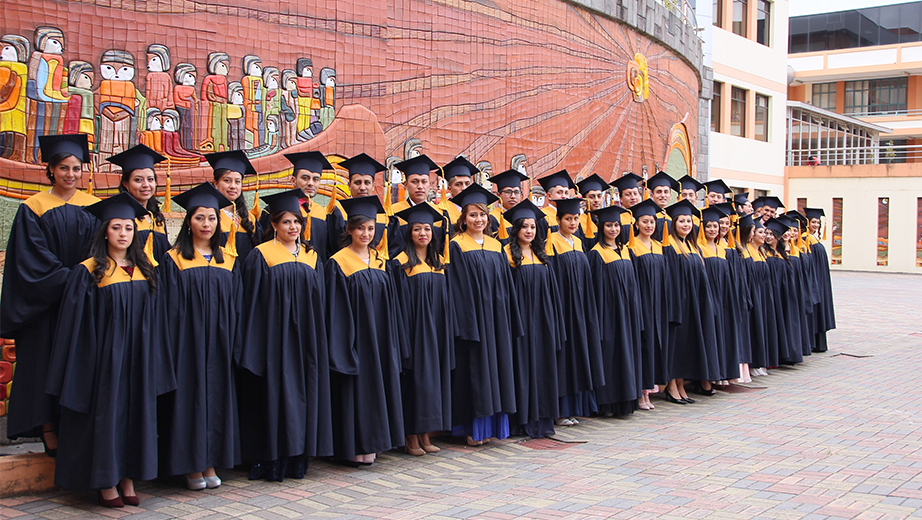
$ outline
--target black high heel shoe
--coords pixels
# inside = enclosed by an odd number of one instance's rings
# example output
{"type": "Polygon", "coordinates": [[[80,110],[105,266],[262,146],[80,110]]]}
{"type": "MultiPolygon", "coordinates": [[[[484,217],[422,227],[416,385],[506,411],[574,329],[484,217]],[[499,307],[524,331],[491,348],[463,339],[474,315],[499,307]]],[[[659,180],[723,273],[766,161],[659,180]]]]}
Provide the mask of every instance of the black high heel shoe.
{"type": "Polygon", "coordinates": [[[713,388],[705,390],[700,380],[699,382],[696,382],[693,388],[693,392],[699,395],[710,397],[716,395],[717,392],[713,388]]]}
{"type": "Polygon", "coordinates": [[[43,429],[41,437],[44,449],[46,455],[52,458],[56,458],[57,448],[49,448],[45,436],[50,433],[55,434],[57,433],[57,430],[53,428],[54,429],[43,429]]]}
{"type": "Polygon", "coordinates": [[[681,405],[687,404],[686,401],[685,401],[680,398],[676,398],[671,395],[668,390],[664,390],[663,394],[666,401],[667,401],[674,404],[683,404],[681,405]]]}
{"type": "Polygon", "coordinates": [[[689,397],[685,397],[681,399],[688,404],[693,404],[697,401],[689,397]]]}

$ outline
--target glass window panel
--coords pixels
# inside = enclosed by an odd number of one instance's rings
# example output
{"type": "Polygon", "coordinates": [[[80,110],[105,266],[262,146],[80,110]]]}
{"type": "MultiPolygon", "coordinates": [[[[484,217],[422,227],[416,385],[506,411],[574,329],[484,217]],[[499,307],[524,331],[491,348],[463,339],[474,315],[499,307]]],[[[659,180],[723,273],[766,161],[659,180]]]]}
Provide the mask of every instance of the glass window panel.
{"type": "Polygon", "coordinates": [[[718,82],[714,82],[713,91],[713,97],[711,103],[711,131],[716,132],[720,132],[721,130],[720,126],[721,108],[721,99],[723,83],[718,82]]]}
{"type": "Polygon", "coordinates": [[[768,46],[770,45],[771,3],[765,0],[758,0],[757,7],[757,16],[756,41],[761,44],[768,46]]]}
{"type": "Polygon", "coordinates": [[[748,10],[748,0],[733,0],[733,24],[732,31],[733,33],[744,37],[748,37],[748,29],[747,24],[748,18],[747,14],[748,10]]]}
{"type": "Polygon", "coordinates": [[[878,225],[877,248],[877,266],[888,266],[889,218],[889,198],[883,197],[878,199],[878,225]]]}
{"type": "Polygon", "coordinates": [[[759,94],[755,94],[755,100],[756,104],[755,109],[755,130],[754,139],[767,142],[769,136],[768,132],[769,104],[769,97],[759,94]]]}
{"type": "Polygon", "coordinates": [[[730,134],[736,136],[745,137],[746,117],[746,90],[736,87],[732,87],[731,92],[731,123],[730,134]]]}
{"type": "Polygon", "coordinates": [[[809,21],[811,17],[796,17],[790,19],[789,26],[789,52],[794,53],[807,52],[808,48],[809,21]]]}
{"type": "Polygon", "coordinates": [[[904,43],[920,41],[920,33],[922,33],[922,4],[918,3],[900,5],[900,43],[904,43]]]}
{"type": "MultiPolygon", "coordinates": [[[[832,265],[842,265],[842,228],[843,198],[832,198],[832,221],[831,232],[832,236],[831,261],[832,265]]],[[[827,226],[830,224],[827,219],[827,226]]]]}
{"type": "Polygon", "coordinates": [[[860,19],[860,45],[861,47],[878,45],[880,40],[879,33],[880,29],[879,24],[879,8],[859,9],[860,19]]]}

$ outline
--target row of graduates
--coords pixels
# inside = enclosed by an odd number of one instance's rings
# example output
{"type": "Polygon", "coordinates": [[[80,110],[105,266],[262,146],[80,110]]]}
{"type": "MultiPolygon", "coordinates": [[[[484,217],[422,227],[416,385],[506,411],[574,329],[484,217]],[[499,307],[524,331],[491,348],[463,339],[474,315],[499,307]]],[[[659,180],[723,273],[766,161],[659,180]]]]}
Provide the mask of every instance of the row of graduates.
{"type": "MultiPolygon", "coordinates": [[[[354,198],[319,206],[305,188],[330,166],[320,153],[291,154],[297,189],[264,198],[270,209],[258,220],[242,205],[241,180],[253,168],[241,153],[212,154],[215,179],[173,199],[188,210],[174,248],[162,243],[149,199],[143,208],[132,192],[98,202],[76,189],[86,148],[76,137],[49,137],[43,152],[54,187],[22,204],[11,233],[2,299],[3,336],[17,338],[20,362],[10,408],[12,435],[42,433],[44,441],[61,445],[56,480],[62,487],[99,489],[106,505],[137,500],[131,479],[185,473],[190,489],[221,485],[213,469],[251,460],[251,478],[303,477],[309,456],[329,456],[352,465],[372,464],[375,454],[404,444],[413,455],[436,451],[427,434],[448,429],[474,446],[521,431],[538,438],[591,413],[621,415],[652,407],[648,394],[661,387],[667,401],[689,403],[683,380],[699,381],[706,394],[712,381],[746,379],[740,367],[764,368],[802,361],[834,325],[816,318],[832,308],[820,295],[829,284],[819,241],[807,246],[791,240],[792,222],[741,217],[732,232],[718,225],[730,212],[715,206],[700,213],[687,199],[664,209],[649,199],[626,209],[614,206],[581,212],[581,199],[556,197],[576,188],[565,171],[539,179],[554,202],[542,210],[509,194],[521,189],[521,175],[510,171],[494,177],[504,209],[488,211],[497,197],[469,181],[477,168],[461,157],[441,169],[454,196],[437,207],[413,196],[436,167],[425,155],[402,163],[411,197],[387,211],[370,191],[381,165],[363,153],[340,164],[349,169],[354,198]],[[332,237],[344,238],[341,250],[332,237]]],[[[139,147],[112,159],[123,167],[123,179],[152,175],[157,154],[139,147]]],[[[579,186],[588,201],[609,186],[595,175],[579,186]]],[[[628,175],[615,182],[623,196],[642,186],[628,175]]]]}

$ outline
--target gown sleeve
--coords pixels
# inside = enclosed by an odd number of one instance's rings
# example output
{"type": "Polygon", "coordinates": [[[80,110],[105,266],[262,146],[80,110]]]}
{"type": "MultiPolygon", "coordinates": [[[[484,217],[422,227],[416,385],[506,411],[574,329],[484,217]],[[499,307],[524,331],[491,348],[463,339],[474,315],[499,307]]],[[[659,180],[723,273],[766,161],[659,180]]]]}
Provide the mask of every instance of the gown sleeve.
{"type": "Polygon", "coordinates": [[[476,311],[474,289],[468,281],[473,278],[470,272],[473,267],[463,253],[457,243],[451,241],[449,245],[451,264],[448,270],[450,293],[452,297],[455,311],[456,325],[456,337],[468,341],[480,341],[478,316],[476,311]]]}
{"type": "Polygon", "coordinates": [[[268,336],[267,319],[261,299],[262,292],[265,285],[269,283],[269,268],[262,255],[261,251],[255,250],[244,259],[244,266],[242,270],[242,280],[243,292],[249,298],[241,305],[240,334],[241,339],[236,347],[235,357],[238,365],[261,377],[266,374],[267,354],[266,349],[260,347],[268,336]]]}
{"type": "Polygon", "coordinates": [[[355,343],[356,337],[354,326],[355,322],[349,298],[349,292],[345,275],[339,265],[333,258],[326,263],[326,290],[328,337],[328,344],[331,370],[346,375],[359,375],[359,363],[358,354],[355,343]]]}
{"type": "Polygon", "coordinates": [[[669,323],[680,325],[682,322],[682,310],[684,302],[679,300],[676,291],[670,292],[669,288],[675,288],[682,287],[685,282],[682,278],[681,274],[684,267],[681,263],[684,259],[678,258],[679,254],[675,252],[674,248],[670,246],[663,247],[663,255],[665,259],[665,270],[666,278],[664,282],[667,288],[665,293],[666,305],[666,313],[669,323]]]}

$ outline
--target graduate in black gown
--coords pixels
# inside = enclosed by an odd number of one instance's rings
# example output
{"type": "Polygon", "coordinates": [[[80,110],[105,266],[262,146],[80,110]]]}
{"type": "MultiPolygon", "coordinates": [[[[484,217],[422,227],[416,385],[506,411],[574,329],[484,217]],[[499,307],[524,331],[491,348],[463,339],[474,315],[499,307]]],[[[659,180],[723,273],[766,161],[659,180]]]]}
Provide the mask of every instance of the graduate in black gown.
{"type": "MultiPolygon", "coordinates": [[[[392,214],[388,226],[388,235],[389,255],[392,259],[405,250],[405,243],[407,222],[396,214],[406,209],[424,204],[442,212],[435,205],[428,201],[432,174],[432,170],[438,169],[437,165],[425,155],[420,155],[398,163],[393,166],[404,173],[407,198],[396,203],[390,208],[392,214]]],[[[448,231],[444,223],[445,219],[440,217],[432,222],[432,246],[438,251],[443,251],[448,231]]]]}
{"type": "MultiPolygon", "coordinates": [[[[739,242],[739,222],[743,219],[738,215],[737,202],[727,202],[710,206],[725,214],[719,220],[719,235],[718,243],[726,250],[726,258],[729,264],[731,282],[733,286],[733,302],[731,318],[735,321],[737,352],[739,359],[739,377],[734,379],[717,381],[719,385],[725,386],[732,383],[751,382],[748,365],[751,360],[749,314],[752,304],[751,293],[751,285],[747,268],[744,264],[744,259],[748,254],[744,245],[739,242]]],[[[752,218],[747,216],[746,221],[748,226],[752,226],[752,218]]]]}
{"type": "Polygon", "coordinates": [[[160,474],[165,475],[186,475],[186,486],[192,490],[218,487],[222,483],[214,468],[231,468],[240,463],[240,443],[238,427],[238,408],[233,360],[235,350],[241,342],[239,320],[243,300],[240,267],[236,258],[222,252],[219,209],[232,204],[207,182],[174,197],[173,202],[188,210],[174,246],[162,257],[159,269],[163,326],[176,371],[177,390],[161,397],[159,413],[160,449],[160,474]]]}
{"type": "MultiPolygon", "coordinates": [[[[767,368],[777,367],[779,344],[781,331],[777,328],[779,307],[775,304],[777,297],[764,247],[766,231],[760,218],[752,218],[753,230],[747,242],[747,248],[751,262],[747,264],[750,270],[749,275],[752,285],[753,306],[750,315],[750,336],[752,353],[750,372],[752,376],[768,375],[767,368]]],[[[741,239],[745,236],[741,233],[741,239]]]]}
{"type": "Polygon", "coordinates": [[[351,465],[372,464],[377,454],[403,445],[405,435],[400,376],[403,364],[410,357],[404,327],[395,317],[402,316],[398,294],[393,281],[386,271],[385,254],[370,247],[375,237],[376,217],[384,212],[377,195],[342,200],[343,208],[347,216],[344,247],[329,259],[326,270],[327,319],[329,330],[334,459],[351,465]]]}
{"type": "MultiPolygon", "coordinates": [[[[737,255],[735,248],[729,249],[720,239],[720,219],[727,217],[715,204],[701,210],[701,224],[698,236],[698,246],[707,271],[707,279],[712,299],[712,306],[716,331],[719,376],[717,380],[726,381],[739,378],[740,372],[739,340],[740,336],[737,330],[738,322],[736,318],[739,308],[738,302],[739,292],[732,276],[730,255],[737,255]]],[[[711,385],[711,381],[699,381],[696,387],[696,392],[707,397],[715,394],[711,385]]]]}
{"type": "Polygon", "coordinates": [[[429,433],[451,429],[451,373],[454,366],[454,338],[456,329],[447,282],[446,268],[433,237],[437,230],[434,222],[443,222],[443,216],[440,210],[425,202],[402,210],[395,215],[404,223],[404,250],[389,262],[388,268],[398,294],[401,312],[399,318],[401,326],[406,330],[409,352],[401,377],[401,389],[407,453],[418,456],[441,451],[430,442],[429,433]]]}
{"type": "Polygon", "coordinates": [[[46,174],[53,188],[31,196],[20,205],[9,231],[0,304],[0,337],[15,340],[17,353],[16,373],[10,395],[7,428],[7,437],[43,437],[46,452],[53,457],[57,444],[56,437],[57,409],[56,400],[45,393],[46,376],[59,305],[70,271],[87,257],[91,240],[98,227],[97,218],[82,208],[100,200],[77,189],[83,174],[83,165],[90,162],[86,135],[40,136],[42,160],[47,163],[46,174]]]}
{"type": "MultiPolygon", "coordinates": [[[[500,203],[491,210],[490,217],[490,233],[505,246],[509,241],[509,233],[513,223],[504,217],[504,213],[514,207],[522,201],[524,197],[522,186],[523,182],[529,180],[527,176],[515,169],[509,169],[488,179],[495,187],[500,203]]],[[[544,225],[544,232],[538,231],[542,236],[546,236],[546,223],[543,212],[539,226],[544,225]]]]}
{"type": "Polygon", "coordinates": [[[473,184],[452,198],[453,202],[461,206],[461,212],[454,226],[455,235],[450,242],[449,281],[458,330],[455,340],[456,367],[452,377],[452,434],[466,437],[468,445],[479,446],[493,438],[506,438],[510,433],[509,414],[516,412],[514,365],[512,353],[515,342],[523,333],[517,298],[507,258],[503,253],[499,242],[485,234],[489,224],[489,205],[498,199],[478,184],[473,184]]]}
{"type": "Polygon", "coordinates": [[[255,248],[243,262],[243,292],[245,298],[241,312],[242,340],[235,358],[242,369],[238,383],[239,416],[247,418],[241,424],[241,456],[252,461],[249,474],[250,480],[280,481],[287,477],[303,479],[310,457],[329,456],[333,451],[328,343],[324,281],[324,269],[316,253],[302,239],[304,219],[301,214],[302,189],[294,189],[265,197],[270,213],[270,225],[264,234],[264,242],[255,248]]]}
{"type": "Polygon", "coordinates": [[[815,343],[815,321],[813,313],[820,300],[819,291],[814,273],[814,263],[811,250],[804,239],[804,231],[808,224],[805,216],[795,210],[790,210],[783,216],[790,220],[791,228],[788,248],[790,253],[790,261],[794,269],[795,280],[803,305],[803,312],[800,316],[801,326],[801,344],[803,357],[811,356],[815,343]]]}
{"type": "Polygon", "coordinates": [[[828,348],[826,335],[828,331],[836,328],[835,315],[828,254],[823,243],[826,239],[826,229],[823,225],[822,219],[826,217],[823,208],[803,208],[808,221],[808,232],[805,237],[807,241],[807,245],[812,252],[813,269],[820,301],[815,308],[814,315],[815,324],[814,331],[816,335],[813,348],[813,352],[826,352],[828,348]]]}
{"type": "Polygon", "coordinates": [[[610,185],[597,174],[593,174],[577,183],[578,189],[586,204],[586,212],[580,215],[580,233],[579,237],[583,244],[584,250],[587,254],[598,243],[600,236],[598,217],[591,212],[601,210],[605,207],[606,197],[606,192],[610,189],[610,185]]]}
{"type": "Polygon", "coordinates": [[[558,355],[558,387],[561,417],[557,424],[568,426],[578,424],[577,416],[586,417],[598,411],[594,390],[605,384],[596,297],[589,261],[577,233],[579,226],[580,205],[581,199],[563,199],[556,202],[556,213],[559,230],[548,235],[548,250],[561,298],[557,303],[563,310],[563,325],[566,335],[564,346],[558,355]]]}
{"type": "Polygon", "coordinates": [[[233,206],[220,209],[220,215],[223,240],[222,245],[233,256],[243,262],[249,254],[261,241],[262,230],[258,221],[248,208],[243,192],[243,178],[248,175],[258,175],[242,150],[206,154],[205,157],[213,168],[214,184],[217,190],[228,200],[232,202],[233,206]]]}
{"type": "Polygon", "coordinates": [[[167,159],[145,145],[137,145],[121,153],[105,159],[121,168],[119,191],[128,193],[142,206],[148,210],[148,214],[136,221],[137,236],[155,268],[163,256],[170,248],[165,222],[156,194],[157,182],[154,165],[167,159]]]}
{"type": "Polygon", "coordinates": [[[790,227],[787,223],[772,217],[765,223],[766,233],[762,250],[766,256],[772,288],[774,293],[776,314],[776,326],[779,333],[777,358],[770,357],[770,366],[775,367],[781,364],[795,364],[803,361],[800,330],[800,313],[803,309],[798,290],[795,286],[794,269],[789,260],[785,235],[789,233],[790,227]]]}
{"type": "MultiPolygon", "coordinates": [[[[678,193],[681,192],[681,185],[677,180],[663,171],[659,171],[645,182],[646,189],[650,191],[650,198],[659,208],[657,215],[657,227],[655,232],[653,238],[664,243],[664,229],[671,225],[671,217],[666,210],[667,205],[671,199],[673,190],[678,193]]],[[[697,226],[697,215],[693,215],[693,226],[697,226]]]]}
{"type": "Polygon", "coordinates": [[[543,241],[538,235],[537,221],[544,219],[544,212],[527,199],[504,212],[505,220],[511,219],[512,225],[508,244],[503,248],[512,271],[519,312],[528,317],[531,325],[523,329],[524,334],[516,339],[513,354],[515,383],[516,411],[512,416],[513,428],[535,438],[554,435],[554,422],[559,415],[557,376],[557,357],[565,339],[561,306],[555,304],[560,297],[543,241]]]}
{"type": "MultiPolygon", "coordinates": [[[[348,169],[349,175],[349,191],[352,198],[375,196],[375,180],[378,173],[384,171],[386,167],[365,153],[361,153],[339,163],[338,166],[348,169]]],[[[331,245],[330,252],[330,257],[342,248],[342,237],[346,230],[348,216],[343,209],[344,204],[340,201],[340,207],[330,208],[327,219],[331,245]]],[[[376,249],[381,257],[386,261],[389,257],[388,227],[390,222],[390,216],[383,211],[375,217],[375,236],[371,243],[371,247],[376,249]]]]}
{"type": "MultiPolygon", "coordinates": [[[[301,214],[305,219],[302,235],[303,239],[317,253],[320,263],[326,263],[332,251],[338,250],[338,237],[334,237],[337,244],[335,248],[331,243],[334,239],[329,231],[327,221],[328,214],[327,207],[321,205],[313,200],[319,191],[323,170],[334,170],[322,153],[317,151],[284,154],[286,158],[292,165],[292,172],[291,181],[294,187],[303,190],[303,195],[300,200],[301,206],[301,214]]],[[[268,211],[264,211],[260,223],[263,229],[270,228],[268,211]]]]}
{"type": "Polygon", "coordinates": [[[622,235],[622,230],[630,231],[621,225],[622,215],[630,211],[615,206],[592,211],[592,216],[597,220],[599,228],[598,241],[588,255],[595,290],[601,339],[602,359],[605,384],[595,390],[600,414],[611,416],[622,416],[630,414],[637,409],[642,395],[642,358],[641,349],[642,309],[640,292],[630,252],[622,235]]]}
{"type": "Polygon", "coordinates": [[[719,379],[719,363],[712,296],[707,277],[707,271],[693,232],[693,217],[699,210],[685,199],[668,206],[667,211],[671,219],[668,234],[668,244],[664,244],[664,254],[670,278],[669,285],[673,290],[672,296],[679,310],[673,320],[674,327],[669,336],[671,357],[670,361],[674,378],[667,386],[664,396],[667,401],[674,403],[695,403],[694,399],[689,398],[684,387],[684,380],[709,381],[719,379]]]}
{"type": "Polygon", "coordinates": [[[74,490],[99,490],[100,504],[110,507],[140,504],[132,481],[154,479],[158,474],[157,445],[157,396],[176,389],[174,372],[166,342],[158,325],[157,282],[154,270],[135,235],[135,220],[148,212],[125,192],[86,208],[102,223],[90,246],[91,257],[71,270],[57,320],[46,391],[60,399],[61,410],[59,448],[55,471],[55,485],[74,490]]]}
{"type": "Polygon", "coordinates": [[[637,278],[637,285],[641,303],[640,311],[642,323],[641,342],[641,371],[639,377],[643,391],[639,398],[638,409],[650,410],[655,408],[649,397],[651,393],[655,393],[672,378],[671,367],[668,362],[671,357],[669,350],[669,319],[674,310],[667,292],[668,278],[662,244],[652,238],[656,227],[656,217],[659,207],[651,199],[635,204],[630,210],[636,222],[632,225],[630,220],[625,221],[625,215],[622,215],[622,228],[629,225],[629,237],[628,241],[632,262],[637,278]]]}

